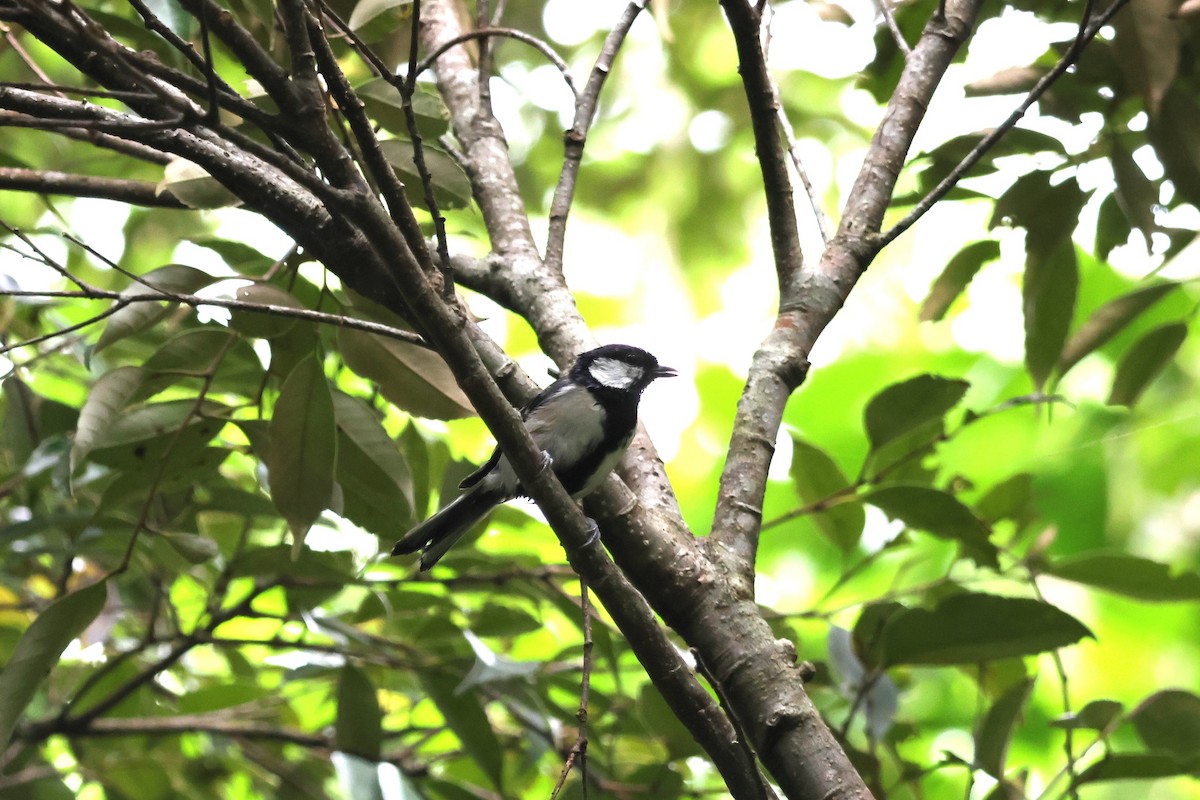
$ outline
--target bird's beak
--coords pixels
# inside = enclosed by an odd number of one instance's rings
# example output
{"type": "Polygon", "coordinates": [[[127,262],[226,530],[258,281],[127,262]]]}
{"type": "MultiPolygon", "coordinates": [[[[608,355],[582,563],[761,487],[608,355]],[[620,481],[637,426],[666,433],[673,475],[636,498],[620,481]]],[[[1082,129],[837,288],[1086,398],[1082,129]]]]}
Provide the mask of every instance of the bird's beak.
{"type": "Polygon", "coordinates": [[[655,368],[654,375],[654,379],[678,376],[676,370],[670,367],[660,365],[655,368]]]}

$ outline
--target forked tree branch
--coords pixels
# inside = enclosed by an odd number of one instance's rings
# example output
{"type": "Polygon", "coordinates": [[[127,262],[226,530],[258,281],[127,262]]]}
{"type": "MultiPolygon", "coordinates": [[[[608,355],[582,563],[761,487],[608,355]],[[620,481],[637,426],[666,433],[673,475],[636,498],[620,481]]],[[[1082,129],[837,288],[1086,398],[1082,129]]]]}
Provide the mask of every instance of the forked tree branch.
{"type": "MultiPolygon", "coordinates": [[[[911,53],[849,195],[839,228],[818,263],[795,271],[782,289],[776,325],[755,354],[738,408],[715,516],[713,539],[733,560],[731,567],[748,578],[753,574],[767,475],[787,399],[803,379],[812,345],[840,308],[877,251],[875,239],[909,149],[932,96],[957,50],[971,33],[982,0],[951,0],[946,6],[944,18],[932,17],[911,53]]],[[[759,93],[747,95],[752,107],[767,102],[759,93]]],[[[772,165],[782,158],[781,152],[766,156],[772,165]]]]}

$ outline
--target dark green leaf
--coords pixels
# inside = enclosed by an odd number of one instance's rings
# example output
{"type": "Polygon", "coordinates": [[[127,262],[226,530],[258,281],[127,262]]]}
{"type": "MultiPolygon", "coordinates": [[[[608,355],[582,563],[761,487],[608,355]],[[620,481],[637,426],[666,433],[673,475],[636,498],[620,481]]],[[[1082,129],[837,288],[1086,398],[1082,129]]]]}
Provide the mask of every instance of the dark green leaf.
{"type": "Polygon", "coordinates": [[[1050,186],[1050,172],[1038,171],[1021,176],[996,202],[991,227],[1004,223],[1025,228],[1027,232],[1026,249],[1046,253],[1069,240],[1078,223],[1086,198],[1075,180],[1069,179],[1056,185],[1050,186]]]}
{"type": "Polygon", "coordinates": [[[283,384],[272,414],[270,429],[270,449],[266,460],[272,499],[289,524],[298,550],[308,529],[330,502],[333,493],[337,443],[332,396],[320,362],[315,356],[309,356],[296,366],[283,384]]]}
{"type": "MultiPolygon", "coordinates": [[[[277,314],[266,311],[254,311],[234,308],[231,312],[230,327],[247,336],[270,339],[287,333],[297,322],[296,318],[277,314]]],[[[238,300],[261,306],[282,310],[303,308],[303,304],[288,292],[271,284],[256,283],[246,287],[239,288],[236,294],[238,300]]]]}
{"type": "Polygon", "coordinates": [[[1064,374],[1082,358],[1101,347],[1133,320],[1167,294],[1176,288],[1177,284],[1169,282],[1139,288],[1110,301],[1091,314],[1065,345],[1060,357],[1058,368],[1060,374],[1064,374]]]}
{"type": "Polygon", "coordinates": [[[1200,106],[1192,92],[1181,87],[1171,87],[1164,96],[1157,117],[1151,117],[1147,133],[1159,159],[1165,168],[1167,178],[1173,183],[1180,198],[1195,205],[1200,205],[1200,106]]]}
{"type": "MultiPolygon", "coordinates": [[[[97,353],[117,341],[147,329],[166,316],[174,305],[150,301],[139,301],[127,305],[110,316],[92,353],[97,353]]],[[[147,273],[121,293],[126,296],[141,296],[151,294],[157,289],[170,293],[191,294],[215,281],[213,276],[192,267],[172,263],[147,273]]]]}
{"type": "Polygon", "coordinates": [[[990,529],[955,497],[940,490],[919,486],[895,485],[876,489],[863,496],[863,501],[882,509],[890,518],[902,520],[906,527],[925,531],[939,538],[960,542],[965,553],[981,566],[997,567],[997,550],[990,540],[990,529]]]}
{"type": "Polygon", "coordinates": [[[1073,644],[1091,633],[1082,623],[1054,606],[1037,600],[971,593],[964,593],[945,598],[932,610],[917,608],[893,615],[883,629],[883,652],[886,664],[968,664],[1039,653],[1073,644]]]}
{"type": "MultiPolygon", "coordinates": [[[[407,121],[404,116],[402,95],[398,89],[384,78],[378,77],[369,80],[355,87],[369,114],[381,124],[384,129],[396,133],[408,133],[407,121]]],[[[419,83],[412,102],[414,113],[423,132],[427,134],[428,130],[444,131],[448,124],[449,112],[439,95],[423,90],[419,83]]]]}
{"type": "Polygon", "coordinates": [[[961,401],[969,386],[966,381],[946,378],[929,374],[924,374],[887,387],[872,398],[865,411],[865,427],[873,449],[878,449],[890,441],[930,420],[940,418],[961,401]]]}
{"type": "Polygon", "coordinates": [[[112,425],[124,415],[125,406],[141,386],[146,376],[142,369],[130,366],[116,368],[100,377],[93,385],[80,411],[76,432],[70,454],[70,469],[72,474],[92,450],[106,435],[112,425]]]}
{"type": "Polygon", "coordinates": [[[474,415],[474,411],[446,364],[436,353],[393,339],[349,329],[339,329],[337,334],[340,352],[352,370],[376,383],[384,396],[399,407],[417,416],[439,419],[455,419],[474,415]]]}
{"type": "Polygon", "coordinates": [[[961,294],[983,265],[999,258],[999,243],[994,240],[981,240],[968,245],[957,253],[949,262],[934,283],[922,306],[920,313],[920,321],[934,321],[941,320],[955,299],[961,294]]]}
{"type": "Polygon", "coordinates": [[[201,328],[186,331],[170,339],[145,362],[144,366],[147,371],[181,373],[193,375],[202,375],[211,372],[236,335],[224,329],[201,328]]]}
{"type": "Polygon", "coordinates": [[[1187,325],[1181,322],[1161,326],[1149,332],[1132,345],[1119,362],[1108,401],[1112,405],[1133,406],[1148,386],[1171,362],[1187,336],[1187,325]]]}
{"type": "Polygon", "coordinates": [[[337,715],[335,729],[335,745],[337,750],[375,761],[379,761],[382,738],[382,714],[379,706],[375,688],[365,673],[360,669],[347,663],[340,671],[337,693],[337,715]]]}
{"type": "Polygon", "coordinates": [[[1036,387],[1040,390],[1048,380],[1062,353],[1073,317],[1079,278],[1074,245],[1069,230],[1051,249],[1028,247],[1023,286],[1023,301],[1025,328],[1025,363],[1036,387]]]}
{"type": "Polygon", "coordinates": [[[1111,145],[1111,157],[1116,183],[1116,196],[1125,215],[1131,224],[1137,227],[1143,235],[1148,250],[1152,247],[1151,235],[1158,229],[1155,219],[1155,208],[1158,203],[1159,194],[1157,185],[1149,179],[1134,160],[1131,153],[1122,146],[1119,140],[1114,138],[1111,145]]]}
{"type": "Polygon", "coordinates": [[[1098,213],[1095,242],[1095,254],[1097,258],[1103,260],[1107,259],[1114,248],[1127,242],[1132,229],[1130,221],[1123,211],[1115,191],[1103,200],[1098,213]]]}
{"type": "Polygon", "coordinates": [[[354,7],[347,24],[354,30],[361,28],[381,14],[394,8],[411,4],[412,0],[360,0],[354,7]]]}
{"type": "Polygon", "coordinates": [[[1200,769],[1200,760],[1189,764],[1183,763],[1168,755],[1139,753],[1111,753],[1091,765],[1077,776],[1075,784],[1080,785],[1094,782],[1128,780],[1148,780],[1186,774],[1196,774],[1200,769]]]}
{"type": "Polygon", "coordinates": [[[1086,704],[1079,712],[1051,720],[1050,725],[1054,727],[1063,728],[1095,730],[1100,731],[1107,729],[1122,712],[1125,707],[1118,701],[1101,699],[1092,701],[1086,704]]]}
{"type": "Polygon", "coordinates": [[[975,734],[975,765],[988,774],[998,779],[1004,776],[1008,747],[1022,711],[1026,704],[1034,684],[1034,678],[1029,678],[1012,687],[998,698],[984,717],[975,734]]]}
{"type": "Polygon", "coordinates": [[[153,468],[166,458],[177,464],[197,457],[211,439],[220,433],[226,422],[221,418],[229,410],[215,403],[203,402],[198,409],[194,400],[179,400],[141,406],[125,412],[104,430],[93,444],[90,460],[112,467],[123,469],[145,470],[153,468]]]}
{"type": "Polygon", "coordinates": [[[165,165],[162,180],[157,184],[156,193],[160,195],[166,193],[174,197],[190,209],[212,209],[239,206],[242,201],[202,167],[183,158],[175,158],[165,165]]]}
{"type": "Polygon", "coordinates": [[[1113,46],[1115,56],[1122,65],[1122,73],[1131,91],[1144,99],[1151,118],[1157,117],[1163,97],[1175,78],[1179,68],[1180,54],[1180,27],[1174,17],[1177,6],[1176,0],[1139,0],[1124,13],[1117,16],[1113,22],[1116,33],[1113,46]]]}
{"type": "Polygon", "coordinates": [[[1127,596],[1147,601],[1187,601],[1200,600],[1200,573],[1193,571],[1174,571],[1166,564],[1124,553],[1090,553],[1056,560],[1045,566],[1046,572],[1062,579],[1093,586],[1127,596]]]}
{"type": "Polygon", "coordinates": [[[409,467],[370,409],[360,401],[336,392],[334,398],[338,429],[338,459],[336,477],[342,492],[342,515],[366,530],[386,538],[395,538],[418,520],[413,510],[413,481],[409,467]]]}
{"type": "Polygon", "coordinates": [[[812,512],[812,521],[829,540],[843,552],[851,552],[857,544],[865,523],[865,512],[852,491],[848,492],[849,482],[839,467],[828,454],[813,444],[793,436],[793,453],[790,471],[794,486],[802,502],[808,505],[835,498],[830,507],[812,512]]]}
{"type": "MultiPolygon", "coordinates": [[[[425,142],[422,148],[424,160],[433,185],[435,199],[442,210],[468,207],[473,197],[470,181],[456,161],[444,151],[425,142]]],[[[404,139],[389,139],[380,144],[385,157],[409,187],[423,198],[421,179],[414,160],[415,151],[411,142],[404,139]]]]}
{"type": "Polygon", "coordinates": [[[502,789],[503,751],[475,691],[455,692],[459,681],[452,675],[443,672],[437,673],[427,672],[421,675],[422,684],[429,698],[434,702],[449,726],[462,743],[465,750],[489,778],[497,789],[502,789]]]}
{"type": "Polygon", "coordinates": [[[1131,720],[1140,737],[1148,749],[1169,754],[1181,761],[1200,761],[1200,696],[1177,688],[1154,693],[1130,713],[1131,720]]]}
{"type": "Polygon", "coordinates": [[[59,598],[44,610],[24,632],[0,675],[0,743],[7,745],[18,720],[35,695],[37,688],[57,663],[64,649],[90,625],[104,607],[107,597],[107,582],[100,581],[59,598]]]}

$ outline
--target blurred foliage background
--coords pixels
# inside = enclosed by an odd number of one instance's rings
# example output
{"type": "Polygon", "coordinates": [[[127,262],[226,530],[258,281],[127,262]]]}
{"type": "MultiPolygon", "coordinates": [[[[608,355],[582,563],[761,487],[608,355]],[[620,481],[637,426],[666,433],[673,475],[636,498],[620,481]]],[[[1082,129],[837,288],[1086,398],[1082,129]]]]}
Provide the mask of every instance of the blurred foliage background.
{"type": "MultiPolygon", "coordinates": [[[[20,295],[73,288],[53,264],[94,288],[137,291],[129,274],[172,290],[380,318],[257,217],[233,208],[185,211],[4,191],[3,426],[0,448],[0,649],[4,662],[0,720],[17,731],[0,775],[0,795],[13,798],[550,797],[575,736],[584,641],[579,589],[556,540],[527,503],[505,508],[428,576],[385,556],[392,540],[431,510],[492,446],[446,372],[420,351],[367,333],[210,306],[136,304],[73,331],[113,303],[20,295]],[[319,514],[296,558],[285,518],[302,530],[319,514]],[[75,593],[123,563],[129,569],[75,593]]],[[[879,797],[1196,798],[1200,748],[1200,342],[1195,334],[1200,142],[1195,3],[1136,0],[954,193],[880,255],[813,353],[811,374],[789,404],[765,511],[756,593],[779,630],[816,669],[811,694],[879,797]],[[1087,638],[1060,619],[991,652],[972,633],[1003,630],[1025,605],[982,606],[958,629],[950,607],[964,592],[1046,600],[1088,628],[1087,638]],[[930,608],[942,637],[904,656],[880,633],[899,607],[930,608]]],[[[716,3],[662,3],[636,21],[607,88],[585,156],[564,262],[580,307],[600,340],[642,345],[687,377],[653,387],[642,410],[692,530],[707,532],[746,362],[774,319],[775,285],[759,174],[732,42],[716,3]]],[[[820,213],[835,219],[904,58],[872,2],[774,3],[769,52],[820,213]]],[[[892,213],[898,221],[1022,96],[1073,39],[1082,3],[992,4],[931,106],[892,213]]],[[[601,612],[591,628],[588,773],[591,797],[721,797],[722,786],[601,612]]],[[[520,42],[497,43],[492,91],[536,226],[544,227],[572,105],[558,70],[520,42]]],[[[177,196],[206,184],[39,131],[5,128],[0,166],[159,180],[177,196]]],[[[506,7],[503,23],[549,42],[582,77],[622,4],[555,0],[506,7]]],[[[394,65],[407,60],[408,5],[346,0],[330,4],[394,65]]],[[[0,74],[8,81],[75,82],[77,75],[15,26],[0,47],[0,74]]],[[[486,255],[486,233],[450,160],[437,180],[456,251],[486,255]]],[[[485,328],[536,377],[549,368],[528,326],[481,296],[469,297],[485,328]]],[[[123,2],[79,3],[129,45],[178,60],[123,2]]],[[[404,147],[397,103],[348,52],[342,58],[378,124],[404,147]]],[[[230,10],[266,43],[274,39],[269,0],[233,0],[230,10]]],[[[897,5],[897,27],[912,40],[935,8],[931,0],[897,5]]],[[[179,33],[195,38],[195,22],[166,0],[149,4],[179,33]]],[[[430,140],[446,131],[444,111],[431,92],[420,122],[430,140]]],[[[822,249],[817,217],[801,213],[810,259],[822,249]]],[[[227,53],[216,49],[217,68],[245,93],[227,53]]],[[[578,770],[559,796],[583,796],[578,770]]]]}

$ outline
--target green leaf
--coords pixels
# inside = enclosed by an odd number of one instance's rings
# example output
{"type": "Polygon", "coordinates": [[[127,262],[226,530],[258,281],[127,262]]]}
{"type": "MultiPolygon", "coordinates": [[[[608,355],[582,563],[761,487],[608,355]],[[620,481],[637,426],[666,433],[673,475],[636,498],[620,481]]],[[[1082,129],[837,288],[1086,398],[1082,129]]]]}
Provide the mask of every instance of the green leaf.
{"type": "MultiPolygon", "coordinates": [[[[795,488],[802,502],[811,505],[843,493],[851,485],[840,468],[827,453],[809,442],[793,436],[793,452],[790,473],[795,488]]],[[[811,519],[820,531],[844,553],[853,551],[858,542],[865,524],[865,512],[852,491],[839,498],[848,502],[835,501],[830,507],[812,513],[811,519]]]]}
{"type": "Polygon", "coordinates": [[[1110,753],[1079,774],[1075,782],[1076,786],[1094,782],[1128,780],[1147,780],[1187,774],[1196,774],[1200,769],[1200,762],[1182,763],[1169,755],[1137,753],[1110,753]]]}
{"type": "MultiPolygon", "coordinates": [[[[166,316],[176,304],[147,301],[139,301],[123,307],[108,318],[106,326],[93,350],[94,355],[119,340],[146,330],[166,316]]],[[[176,264],[169,264],[142,275],[140,282],[136,282],[122,292],[123,296],[141,296],[153,293],[155,289],[181,294],[192,294],[216,281],[215,277],[192,267],[176,264]]]]}
{"type": "Polygon", "coordinates": [[[169,340],[144,362],[144,366],[147,371],[159,373],[166,372],[193,375],[203,375],[210,372],[236,335],[224,329],[200,328],[185,331],[169,340]]]}
{"type": "Polygon", "coordinates": [[[1121,204],[1115,191],[1103,200],[1100,206],[1097,221],[1095,241],[1095,254],[1097,258],[1103,260],[1107,259],[1114,248],[1127,242],[1132,229],[1130,221],[1121,208],[1121,204]]]}
{"type": "Polygon", "coordinates": [[[1177,688],[1154,693],[1130,713],[1131,720],[1138,734],[1148,749],[1168,754],[1181,761],[1200,761],[1200,696],[1177,688]]]}
{"type": "Polygon", "coordinates": [[[1131,4],[1126,13],[1119,14],[1112,23],[1115,29],[1114,55],[1122,65],[1122,75],[1132,91],[1144,98],[1150,118],[1157,117],[1163,98],[1178,73],[1180,57],[1180,26],[1174,18],[1178,4],[1175,0],[1140,0],[1131,4]]]}
{"type": "Polygon", "coordinates": [[[105,437],[112,425],[124,416],[125,406],[141,386],[147,374],[140,368],[125,366],[116,368],[100,377],[93,385],[80,411],[76,432],[70,454],[70,470],[73,475],[79,466],[101,439],[105,437]]]}
{"type": "Polygon", "coordinates": [[[54,667],[65,648],[87,628],[104,607],[107,597],[107,585],[105,581],[98,582],[61,597],[45,609],[24,632],[0,675],[0,744],[7,745],[19,718],[35,695],[38,686],[54,667]]]}
{"type": "Polygon", "coordinates": [[[1059,359],[1058,372],[1064,374],[1084,357],[1101,347],[1137,317],[1178,286],[1174,283],[1168,282],[1139,288],[1108,302],[1092,313],[1065,345],[1059,359]]]}
{"type": "Polygon", "coordinates": [[[1062,353],[1073,317],[1079,278],[1074,245],[1069,230],[1051,249],[1028,247],[1023,286],[1023,301],[1025,328],[1025,363],[1036,387],[1040,390],[1048,380],[1062,353]]]}
{"type": "Polygon", "coordinates": [[[377,384],[382,394],[396,406],[417,416],[438,419],[456,419],[474,415],[474,411],[445,362],[434,352],[393,339],[350,329],[338,329],[337,337],[339,349],[346,362],[355,372],[377,384]]]}
{"type": "Polygon", "coordinates": [[[191,209],[215,209],[242,205],[242,201],[199,165],[182,158],[175,158],[165,165],[163,175],[156,188],[156,194],[169,194],[191,209]]]}
{"type": "Polygon", "coordinates": [[[1147,133],[1158,157],[1165,168],[1166,177],[1173,183],[1180,198],[1195,205],[1200,205],[1200,105],[1191,92],[1181,87],[1171,87],[1163,98],[1157,117],[1151,117],[1147,133]]]}
{"type": "Polygon", "coordinates": [[[379,761],[382,739],[382,714],[374,686],[362,670],[349,663],[341,668],[337,692],[337,713],[335,729],[335,746],[337,750],[373,761],[379,761]]]}
{"type": "Polygon", "coordinates": [[[958,252],[948,263],[933,285],[921,308],[920,321],[934,321],[941,320],[953,302],[965,289],[984,264],[994,261],[1000,257],[999,242],[992,240],[981,240],[968,245],[958,252]]]}
{"type": "MultiPolygon", "coordinates": [[[[449,154],[425,142],[422,147],[425,164],[434,188],[435,199],[442,210],[468,207],[472,203],[473,196],[470,182],[465,172],[449,154]]],[[[416,195],[423,198],[422,184],[414,159],[415,152],[412,143],[405,139],[390,139],[380,143],[381,150],[387,160],[416,195]]]]}
{"type": "Polygon", "coordinates": [[[283,384],[274,408],[270,425],[270,446],[266,462],[272,499],[287,521],[295,539],[295,549],[298,553],[307,531],[329,504],[333,494],[337,444],[332,396],[319,359],[315,356],[309,356],[296,365],[283,384]]]}
{"type": "Polygon", "coordinates": [[[1161,326],[1146,334],[1133,344],[1120,360],[1107,403],[1111,405],[1121,405],[1132,407],[1149,385],[1171,362],[1187,336],[1187,324],[1180,322],[1161,326]]]}
{"type": "Polygon", "coordinates": [[[1125,707],[1119,701],[1101,699],[1091,701],[1076,713],[1065,715],[1049,722],[1052,727],[1062,728],[1096,730],[1101,731],[1107,729],[1122,712],[1125,707]]]}
{"type": "Polygon", "coordinates": [[[378,535],[397,536],[406,525],[413,521],[413,477],[406,461],[371,409],[359,399],[337,392],[333,396],[338,435],[338,456],[337,479],[343,491],[343,514],[356,524],[378,535]]]}
{"type": "Polygon", "coordinates": [[[1044,568],[1047,573],[1065,580],[1092,586],[1144,601],[1187,601],[1200,600],[1200,574],[1195,571],[1174,571],[1166,564],[1124,553],[1091,553],[1054,560],[1044,568]]]}
{"type": "Polygon", "coordinates": [[[970,509],[953,496],[940,490],[921,486],[896,485],[883,487],[869,492],[862,497],[863,501],[879,508],[892,518],[901,520],[907,527],[925,531],[939,538],[959,542],[965,553],[981,566],[998,567],[997,550],[990,540],[990,531],[987,525],[973,514],[970,509]]]}
{"type": "Polygon", "coordinates": [[[1155,207],[1158,203],[1159,193],[1157,185],[1148,178],[1134,160],[1131,153],[1121,145],[1119,139],[1113,138],[1111,144],[1111,159],[1116,185],[1115,194],[1127,219],[1141,231],[1148,249],[1153,248],[1151,236],[1158,228],[1155,219],[1155,207]]]}
{"type": "MultiPolygon", "coordinates": [[[[369,114],[382,125],[384,129],[393,132],[408,133],[407,121],[403,112],[403,98],[399,90],[385,78],[375,77],[355,87],[355,91],[363,101],[369,114]]],[[[423,134],[428,135],[431,131],[444,132],[448,126],[449,112],[440,96],[424,90],[419,83],[412,99],[413,110],[423,134]]]]}
{"type": "MultiPolygon", "coordinates": [[[[255,311],[243,309],[231,309],[230,327],[247,336],[270,339],[286,334],[298,322],[296,318],[263,311],[255,311]]],[[[283,310],[304,308],[303,304],[288,292],[272,284],[257,283],[237,289],[236,297],[240,301],[283,310]]]]}
{"type": "Polygon", "coordinates": [[[940,418],[961,401],[969,386],[966,381],[946,378],[930,374],[923,374],[885,388],[871,399],[865,411],[865,427],[873,450],[877,450],[887,443],[931,420],[940,418]]]}
{"type": "Polygon", "coordinates": [[[168,456],[173,463],[178,459],[190,459],[221,431],[225,424],[223,417],[229,410],[225,407],[207,400],[197,408],[194,400],[178,400],[161,403],[150,404],[127,410],[98,435],[90,454],[91,460],[112,467],[123,469],[151,469],[168,456]]]}
{"type": "Polygon", "coordinates": [[[884,660],[887,665],[910,664],[970,664],[1039,653],[1073,644],[1091,633],[1081,622],[1054,606],[1036,600],[965,592],[945,598],[932,610],[915,608],[891,616],[882,631],[884,660]]]}
{"type": "Polygon", "coordinates": [[[1003,778],[1008,748],[1020,715],[1028,700],[1034,684],[1034,678],[1028,678],[1012,687],[1001,695],[987,712],[975,734],[975,753],[974,762],[976,766],[995,778],[1003,778]]]}
{"type": "Polygon", "coordinates": [[[381,14],[394,8],[411,4],[413,0],[361,0],[355,6],[347,23],[352,30],[358,30],[381,14]]]}
{"type": "Polygon", "coordinates": [[[428,696],[435,704],[449,727],[463,744],[464,749],[489,778],[497,789],[502,791],[503,750],[476,694],[470,691],[460,693],[455,690],[459,682],[454,676],[443,672],[424,672],[421,676],[422,684],[428,696]]]}

